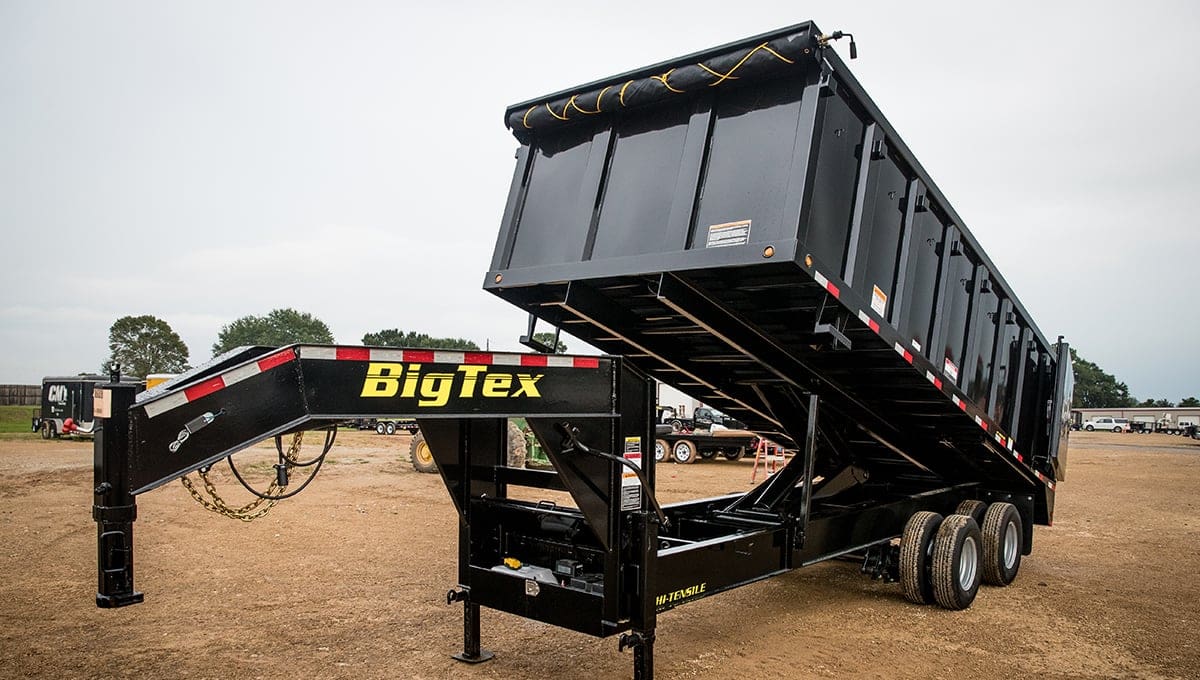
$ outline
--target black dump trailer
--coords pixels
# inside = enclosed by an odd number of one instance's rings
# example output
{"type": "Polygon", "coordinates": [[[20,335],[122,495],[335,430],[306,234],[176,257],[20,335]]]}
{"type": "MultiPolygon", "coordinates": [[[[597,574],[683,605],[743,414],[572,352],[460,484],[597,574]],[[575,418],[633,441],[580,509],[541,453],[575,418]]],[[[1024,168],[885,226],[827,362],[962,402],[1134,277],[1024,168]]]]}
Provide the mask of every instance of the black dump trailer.
{"type": "MultiPolygon", "coordinates": [[[[263,439],[360,418],[416,417],[460,518],[459,569],[446,600],[464,605],[463,661],[482,662],[480,606],[599,636],[620,635],[619,649],[633,649],[635,678],[652,678],[657,615],[688,602],[834,557],[859,556],[865,574],[899,582],[905,598],[957,610],[971,605],[982,582],[1005,586],[1032,548],[1032,526],[1052,522],[1056,484],[1064,475],[1072,372],[1066,343],[1049,343],[948,202],[840,60],[816,26],[805,23],[516,105],[506,119],[521,145],[486,290],[606,350],[604,357],[313,346],[247,350],[178,379],[169,389],[135,400],[132,389],[108,384],[97,408],[103,426],[96,440],[97,604],[110,608],[142,600],[134,588],[132,531],[138,495],[263,439]],[[749,492],[662,506],[655,498],[653,378],[663,379],[798,451],[783,468],[749,492]],[[508,417],[524,417],[554,466],[550,471],[508,467],[505,442],[508,417]],[[513,486],[567,491],[575,507],[508,498],[513,486]]],[[[288,490],[288,471],[302,464],[280,450],[280,480],[288,490]]]]}

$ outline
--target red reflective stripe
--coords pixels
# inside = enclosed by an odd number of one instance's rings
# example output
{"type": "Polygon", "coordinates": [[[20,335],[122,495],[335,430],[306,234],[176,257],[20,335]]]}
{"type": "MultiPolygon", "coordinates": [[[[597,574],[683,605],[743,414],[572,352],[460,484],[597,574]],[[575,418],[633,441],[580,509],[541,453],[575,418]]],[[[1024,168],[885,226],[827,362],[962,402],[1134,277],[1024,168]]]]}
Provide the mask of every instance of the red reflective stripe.
{"type": "Polygon", "coordinates": [[[335,354],[336,360],[363,361],[370,361],[370,350],[367,348],[353,347],[338,347],[335,354]]]}
{"type": "Polygon", "coordinates": [[[191,387],[185,389],[184,393],[189,402],[201,398],[217,391],[226,386],[222,378],[218,376],[191,387]]]}
{"type": "Polygon", "coordinates": [[[434,362],[434,352],[425,350],[405,350],[403,353],[403,360],[406,362],[434,362]]]}
{"type": "Polygon", "coordinates": [[[490,353],[474,353],[468,352],[464,354],[464,364],[484,364],[489,365],[493,363],[493,355],[490,353]]]}
{"type": "Polygon", "coordinates": [[[1021,454],[1017,453],[1013,454],[1015,455],[1019,462],[1024,462],[1024,458],[1021,454]]]}
{"type": "Polygon", "coordinates": [[[912,364],[913,362],[913,355],[909,352],[907,350],[903,352],[903,357],[908,363],[912,364]]]}
{"type": "Polygon", "coordinates": [[[961,410],[965,412],[967,410],[967,406],[965,401],[961,400],[959,400],[958,405],[961,410]]]}
{"type": "Polygon", "coordinates": [[[261,371],[266,371],[276,366],[292,361],[295,357],[295,351],[290,348],[259,360],[257,364],[261,371]]]}
{"type": "Polygon", "coordinates": [[[935,387],[936,388],[940,390],[941,389],[943,384],[941,380],[940,379],[935,377],[933,383],[935,387]]]}
{"type": "Polygon", "coordinates": [[[868,320],[868,325],[872,331],[878,334],[880,330],[880,326],[877,322],[872,319],[868,320]]]}
{"type": "Polygon", "coordinates": [[[521,355],[521,366],[547,366],[547,355],[521,355]]]}
{"type": "Polygon", "coordinates": [[[574,360],[574,368],[599,368],[599,361],[597,358],[581,357],[576,357],[574,360]]]}
{"type": "Polygon", "coordinates": [[[980,426],[983,430],[987,431],[988,429],[988,424],[984,421],[980,420],[980,426]]]}
{"type": "Polygon", "coordinates": [[[840,295],[840,291],[837,286],[832,283],[831,281],[827,281],[826,286],[827,291],[831,294],[837,299],[840,295]]]}

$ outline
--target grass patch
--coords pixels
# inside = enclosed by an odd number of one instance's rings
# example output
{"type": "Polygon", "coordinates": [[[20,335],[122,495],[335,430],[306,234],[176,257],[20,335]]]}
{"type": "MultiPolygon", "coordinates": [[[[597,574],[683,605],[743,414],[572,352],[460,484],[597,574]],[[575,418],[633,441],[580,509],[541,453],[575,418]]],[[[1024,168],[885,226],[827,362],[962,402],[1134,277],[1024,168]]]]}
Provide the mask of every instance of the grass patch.
{"type": "Polygon", "coordinates": [[[0,433],[31,433],[31,418],[41,410],[32,406],[0,406],[0,433]]]}

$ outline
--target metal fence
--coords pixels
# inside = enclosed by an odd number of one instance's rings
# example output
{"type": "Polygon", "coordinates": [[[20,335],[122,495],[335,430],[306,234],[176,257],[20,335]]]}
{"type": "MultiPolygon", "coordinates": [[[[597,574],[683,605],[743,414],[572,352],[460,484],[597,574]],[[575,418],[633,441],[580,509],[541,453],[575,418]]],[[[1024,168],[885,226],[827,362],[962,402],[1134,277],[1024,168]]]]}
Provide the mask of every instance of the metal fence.
{"type": "Polygon", "coordinates": [[[38,406],[40,402],[41,387],[38,385],[0,385],[0,406],[8,406],[12,405],[21,406],[38,406]]]}

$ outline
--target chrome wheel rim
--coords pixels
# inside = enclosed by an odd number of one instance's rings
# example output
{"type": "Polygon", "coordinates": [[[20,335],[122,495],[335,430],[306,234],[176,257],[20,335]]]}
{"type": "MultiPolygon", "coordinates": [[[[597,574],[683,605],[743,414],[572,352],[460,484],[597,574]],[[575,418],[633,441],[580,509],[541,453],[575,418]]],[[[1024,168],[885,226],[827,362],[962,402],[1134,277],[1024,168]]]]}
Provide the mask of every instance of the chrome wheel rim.
{"type": "Polygon", "coordinates": [[[969,536],[965,540],[961,552],[959,564],[959,584],[962,590],[970,590],[974,584],[976,576],[978,564],[978,550],[975,539],[969,536]]]}
{"type": "Polygon", "coordinates": [[[1005,531],[1003,547],[1003,562],[1005,569],[1010,569],[1015,565],[1017,557],[1018,551],[1019,538],[1016,525],[1009,521],[1005,531]]]}

